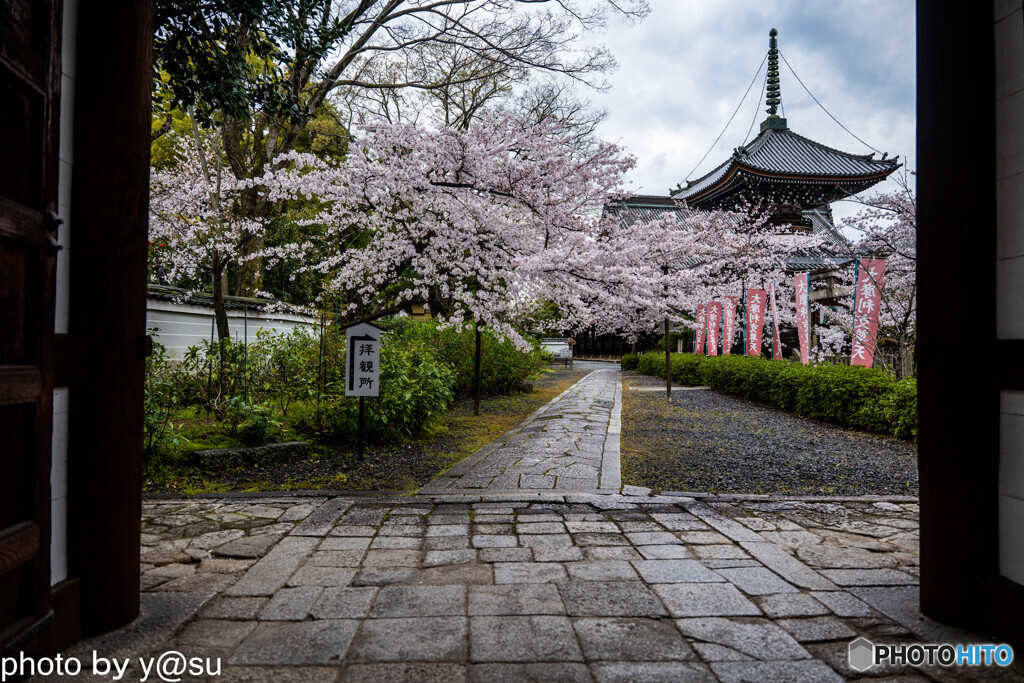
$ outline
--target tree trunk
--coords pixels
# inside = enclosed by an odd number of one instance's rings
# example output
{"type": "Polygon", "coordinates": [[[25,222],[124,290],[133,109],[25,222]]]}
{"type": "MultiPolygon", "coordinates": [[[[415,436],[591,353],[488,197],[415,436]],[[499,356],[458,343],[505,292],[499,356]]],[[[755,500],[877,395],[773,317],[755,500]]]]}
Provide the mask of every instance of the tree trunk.
{"type": "Polygon", "coordinates": [[[475,347],[474,370],[474,385],[473,389],[474,395],[474,414],[480,416],[481,390],[481,366],[482,354],[481,333],[478,321],[475,325],[475,347]]]}
{"type": "Polygon", "coordinates": [[[263,259],[259,257],[254,257],[250,255],[262,250],[264,246],[264,241],[262,237],[252,237],[244,242],[239,254],[246,259],[239,264],[235,290],[235,295],[243,297],[255,297],[258,290],[262,288],[263,259]]]}
{"type": "Polygon", "coordinates": [[[218,252],[214,251],[212,257],[212,281],[214,309],[218,340],[223,340],[230,337],[230,333],[228,319],[226,313],[224,298],[224,265],[218,252]]]}
{"type": "MultiPolygon", "coordinates": [[[[239,245],[239,262],[236,283],[234,292],[236,296],[254,297],[257,291],[262,289],[263,258],[251,256],[263,250],[265,243],[263,235],[254,235],[243,239],[239,245]]],[[[258,190],[254,188],[244,192],[240,199],[240,213],[245,217],[255,220],[267,220],[271,209],[265,196],[261,196],[258,190]]],[[[251,170],[254,177],[263,172],[264,164],[261,162],[251,170]]]]}
{"type": "Polygon", "coordinates": [[[910,378],[914,376],[914,348],[912,344],[908,343],[908,339],[901,335],[899,348],[900,362],[900,374],[901,378],[910,378]]]}
{"type": "Polygon", "coordinates": [[[666,366],[665,372],[666,390],[667,399],[671,401],[672,394],[671,361],[671,354],[669,346],[670,340],[670,323],[667,316],[664,321],[665,356],[666,366]]]}

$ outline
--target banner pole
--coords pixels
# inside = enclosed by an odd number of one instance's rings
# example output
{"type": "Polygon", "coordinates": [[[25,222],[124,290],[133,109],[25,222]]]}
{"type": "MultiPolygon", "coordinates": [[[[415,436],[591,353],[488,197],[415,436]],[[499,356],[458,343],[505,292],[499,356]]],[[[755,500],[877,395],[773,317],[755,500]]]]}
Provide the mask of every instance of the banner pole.
{"type": "MultiPolygon", "coordinates": [[[[853,318],[851,332],[851,354],[853,344],[855,341],[856,328],[857,310],[858,286],[859,274],[859,258],[855,260],[854,292],[853,309],[853,318]]],[[[852,363],[852,355],[851,357],[851,365],[852,363]]]]}
{"type": "Polygon", "coordinates": [[[694,315],[694,330],[693,351],[696,355],[697,351],[697,346],[698,332],[696,328],[698,317],[698,306],[699,305],[695,304],[694,315]]]}
{"type": "Polygon", "coordinates": [[[747,355],[746,341],[747,331],[747,309],[748,309],[746,297],[747,297],[747,291],[744,284],[742,287],[742,294],[741,292],[743,310],[741,336],[741,340],[743,344],[743,356],[747,355]]]}
{"type": "Polygon", "coordinates": [[[473,387],[474,399],[474,415],[480,416],[481,396],[481,333],[479,325],[479,321],[475,321],[475,345],[474,368],[474,383],[473,387]]]}
{"type": "Polygon", "coordinates": [[[812,327],[810,291],[810,272],[806,272],[807,321],[807,330],[806,334],[807,340],[807,360],[809,365],[811,361],[811,348],[813,341],[812,327]]]}
{"type": "Polygon", "coordinates": [[[669,345],[670,335],[670,324],[669,319],[667,316],[664,320],[665,356],[666,366],[665,376],[666,384],[666,395],[668,400],[671,401],[672,395],[671,377],[670,356],[670,349],[669,345]]]}

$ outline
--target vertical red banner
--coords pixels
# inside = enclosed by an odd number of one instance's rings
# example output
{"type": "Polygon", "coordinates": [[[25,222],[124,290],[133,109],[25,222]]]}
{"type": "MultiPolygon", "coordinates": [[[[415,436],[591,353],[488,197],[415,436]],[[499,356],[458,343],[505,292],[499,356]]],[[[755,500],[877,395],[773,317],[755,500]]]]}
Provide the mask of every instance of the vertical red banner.
{"type": "Polygon", "coordinates": [[[795,298],[796,314],[801,360],[804,365],[809,364],[810,348],[810,326],[809,273],[799,273],[794,276],[795,298]]]}
{"type": "Polygon", "coordinates": [[[770,286],[770,291],[772,318],[772,355],[774,360],[782,360],[782,355],[780,338],[778,320],[778,312],[774,284],[773,282],[770,286]]]}
{"type": "Polygon", "coordinates": [[[872,367],[876,345],[881,293],[887,261],[883,259],[859,259],[857,267],[857,271],[851,364],[872,367]]]}
{"type": "Polygon", "coordinates": [[[719,324],[721,320],[722,306],[722,302],[710,302],[707,307],[708,353],[709,356],[718,356],[718,342],[719,324]]]}
{"type": "Polygon", "coordinates": [[[752,356],[761,356],[763,326],[765,321],[765,306],[767,302],[767,292],[762,289],[748,289],[745,305],[746,314],[745,318],[746,324],[746,346],[745,355],[752,356]]]}
{"type": "Polygon", "coordinates": [[[730,355],[735,333],[735,328],[736,314],[738,299],[734,296],[726,296],[724,299],[723,322],[723,334],[722,349],[723,355],[730,355]]]}
{"type": "Polygon", "coordinates": [[[703,353],[704,349],[706,329],[706,304],[699,304],[697,308],[694,346],[693,353],[703,353]]]}

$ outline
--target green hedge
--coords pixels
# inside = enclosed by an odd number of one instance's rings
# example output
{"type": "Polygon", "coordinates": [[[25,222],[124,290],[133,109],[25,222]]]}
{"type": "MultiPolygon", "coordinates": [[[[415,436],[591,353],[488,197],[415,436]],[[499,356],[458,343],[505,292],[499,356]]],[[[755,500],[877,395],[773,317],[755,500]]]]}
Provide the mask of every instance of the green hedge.
{"type": "Polygon", "coordinates": [[[643,374],[659,376],[664,376],[665,370],[665,354],[662,352],[648,352],[640,356],[638,360],[637,370],[643,374]]]}
{"type": "Polygon", "coordinates": [[[637,369],[639,361],[639,356],[636,354],[624,354],[620,360],[621,369],[625,371],[632,371],[637,369]]]}
{"type": "MultiPolygon", "coordinates": [[[[795,362],[740,356],[707,357],[695,354],[671,354],[671,372],[673,381],[684,386],[705,385],[722,392],[780,408],[800,415],[872,432],[892,434],[902,439],[915,440],[917,432],[917,388],[915,379],[893,381],[881,370],[850,366],[804,366],[795,362]]],[[[665,376],[665,354],[652,352],[640,356],[636,366],[640,373],[656,376],[665,376]]]]}

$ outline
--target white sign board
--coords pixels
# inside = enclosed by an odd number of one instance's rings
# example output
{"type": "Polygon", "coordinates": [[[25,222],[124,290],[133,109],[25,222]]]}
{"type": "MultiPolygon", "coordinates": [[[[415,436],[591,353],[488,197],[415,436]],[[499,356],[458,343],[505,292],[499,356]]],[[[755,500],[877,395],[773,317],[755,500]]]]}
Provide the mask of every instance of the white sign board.
{"type": "Polygon", "coordinates": [[[347,344],[345,396],[374,397],[379,396],[380,329],[370,323],[361,323],[346,329],[347,344]]]}

